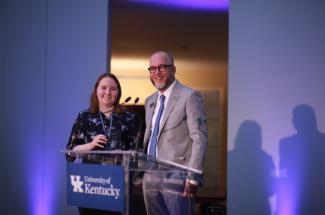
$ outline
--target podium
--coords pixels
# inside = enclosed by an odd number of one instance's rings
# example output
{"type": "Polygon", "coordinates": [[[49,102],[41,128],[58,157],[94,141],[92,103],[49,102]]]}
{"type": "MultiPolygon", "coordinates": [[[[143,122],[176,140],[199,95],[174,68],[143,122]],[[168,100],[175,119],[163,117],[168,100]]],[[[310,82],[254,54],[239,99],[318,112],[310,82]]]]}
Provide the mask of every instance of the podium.
{"type": "MultiPolygon", "coordinates": [[[[79,151],[63,150],[67,159],[67,201],[68,205],[86,208],[90,208],[111,211],[121,212],[121,214],[136,214],[137,209],[142,201],[144,211],[144,206],[142,192],[142,180],[144,175],[159,175],[163,180],[166,189],[170,190],[170,192],[178,193],[182,191],[184,183],[187,179],[193,179],[197,180],[202,176],[202,172],[179,164],[161,159],[156,159],[143,153],[135,151],[124,151],[120,150],[108,151],[79,151]]],[[[189,198],[187,207],[190,208],[190,202],[193,201],[189,198]]],[[[193,214],[192,208],[188,212],[193,214]]]]}

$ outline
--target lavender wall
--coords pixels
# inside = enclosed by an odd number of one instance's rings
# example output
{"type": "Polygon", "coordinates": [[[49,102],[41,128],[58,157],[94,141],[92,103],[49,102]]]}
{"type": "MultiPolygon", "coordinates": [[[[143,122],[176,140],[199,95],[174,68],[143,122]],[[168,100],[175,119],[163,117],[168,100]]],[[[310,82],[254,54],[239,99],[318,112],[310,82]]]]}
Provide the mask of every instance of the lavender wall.
{"type": "MultiPolygon", "coordinates": [[[[3,77],[4,71],[4,49],[3,36],[4,36],[3,32],[4,16],[3,6],[3,2],[4,1],[0,0],[0,97],[1,101],[3,101],[4,95],[4,75],[3,77]]],[[[3,131],[4,123],[4,118],[3,120],[4,114],[3,105],[0,105],[0,152],[4,152],[3,142],[4,144],[4,129],[3,131]]],[[[0,214],[3,214],[3,203],[4,196],[0,194],[0,214]]],[[[0,156],[0,163],[1,169],[5,167],[2,165],[4,161],[2,156],[0,156]]],[[[4,184],[4,181],[2,177],[0,177],[0,184],[4,184]]],[[[3,193],[4,191],[3,187],[0,187],[0,193],[3,193]]],[[[2,174],[3,170],[1,170],[2,174]]]]}
{"type": "Polygon", "coordinates": [[[295,0],[277,1],[248,1],[232,0],[230,6],[229,91],[228,156],[228,214],[283,214],[287,215],[308,214],[324,214],[325,190],[325,135],[325,104],[324,97],[325,87],[324,83],[325,79],[325,26],[323,20],[325,20],[325,3],[320,1],[295,0]]]}
{"type": "Polygon", "coordinates": [[[108,0],[93,1],[81,0],[32,0],[28,1],[10,0],[3,0],[3,25],[1,29],[2,38],[1,43],[1,61],[2,65],[1,70],[1,86],[5,93],[1,96],[4,120],[4,128],[1,144],[3,149],[1,154],[2,160],[1,164],[3,191],[6,195],[2,202],[2,214],[77,214],[77,209],[66,206],[65,181],[65,162],[64,157],[60,150],[65,148],[71,127],[77,112],[87,106],[91,87],[98,74],[106,72],[107,62],[107,36],[108,0]]]}

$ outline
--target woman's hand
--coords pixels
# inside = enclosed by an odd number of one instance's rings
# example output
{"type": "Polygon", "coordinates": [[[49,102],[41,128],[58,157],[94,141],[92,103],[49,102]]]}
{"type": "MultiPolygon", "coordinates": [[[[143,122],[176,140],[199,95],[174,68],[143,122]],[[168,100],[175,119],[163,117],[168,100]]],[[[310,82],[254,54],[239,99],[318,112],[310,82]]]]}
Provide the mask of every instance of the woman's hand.
{"type": "Polygon", "coordinates": [[[72,149],[75,151],[87,151],[95,149],[96,147],[100,148],[104,148],[106,146],[104,146],[107,142],[108,140],[106,136],[102,134],[100,134],[96,136],[95,137],[92,141],[92,142],[85,144],[76,146],[76,147],[72,149]]]}
{"type": "Polygon", "coordinates": [[[95,149],[97,147],[102,148],[106,147],[104,145],[106,144],[108,140],[106,136],[102,134],[100,134],[96,136],[95,137],[92,142],[89,143],[91,148],[90,150],[95,149]]]}

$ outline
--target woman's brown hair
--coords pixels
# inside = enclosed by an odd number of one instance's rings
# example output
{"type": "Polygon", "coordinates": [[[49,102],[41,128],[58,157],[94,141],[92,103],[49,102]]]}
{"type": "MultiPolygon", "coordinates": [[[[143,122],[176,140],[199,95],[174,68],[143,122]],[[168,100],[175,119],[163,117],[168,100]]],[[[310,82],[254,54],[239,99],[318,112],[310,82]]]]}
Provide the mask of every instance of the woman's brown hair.
{"type": "Polygon", "coordinates": [[[94,86],[90,99],[90,111],[91,113],[95,113],[99,111],[99,102],[96,94],[98,85],[101,80],[107,77],[115,81],[118,89],[118,95],[115,102],[114,103],[114,112],[120,113],[122,110],[122,108],[120,104],[120,100],[122,93],[121,86],[117,78],[114,74],[110,73],[104,73],[99,76],[94,86]]]}

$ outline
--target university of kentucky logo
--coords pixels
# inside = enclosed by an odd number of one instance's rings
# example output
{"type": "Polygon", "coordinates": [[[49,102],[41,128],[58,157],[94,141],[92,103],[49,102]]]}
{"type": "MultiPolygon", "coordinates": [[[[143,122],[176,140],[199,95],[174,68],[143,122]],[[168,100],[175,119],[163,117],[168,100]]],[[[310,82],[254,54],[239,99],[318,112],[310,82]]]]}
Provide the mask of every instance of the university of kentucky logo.
{"type": "Polygon", "coordinates": [[[78,175],[70,175],[70,178],[71,184],[73,187],[73,192],[78,192],[82,193],[85,191],[82,189],[82,185],[85,183],[79,179],[82,177],[78,175]]]}
{"type": "Polygon", "coordinates": [[[125,179],[123,167],[119,166],[111,165],[102,165],[71,163],[67,163],[67,197],[68,204],[81,207],[92,208],[115,211],[123,212],[125,209],[125,184],[124,179],[125,179]]]}
{"type": "Polygon", "coordinates": [[[73,187],[73,192],[83,193],[88,194],[92,194],[106,196],[110,196],[116,199],[120,198],[120,189],[115,188],[111,182],[111,177],[107,178],[100,177],[84,176],[82,181],[81,176],[77,175],[70,175],[70,180],[71,184],[73,187]]]}

